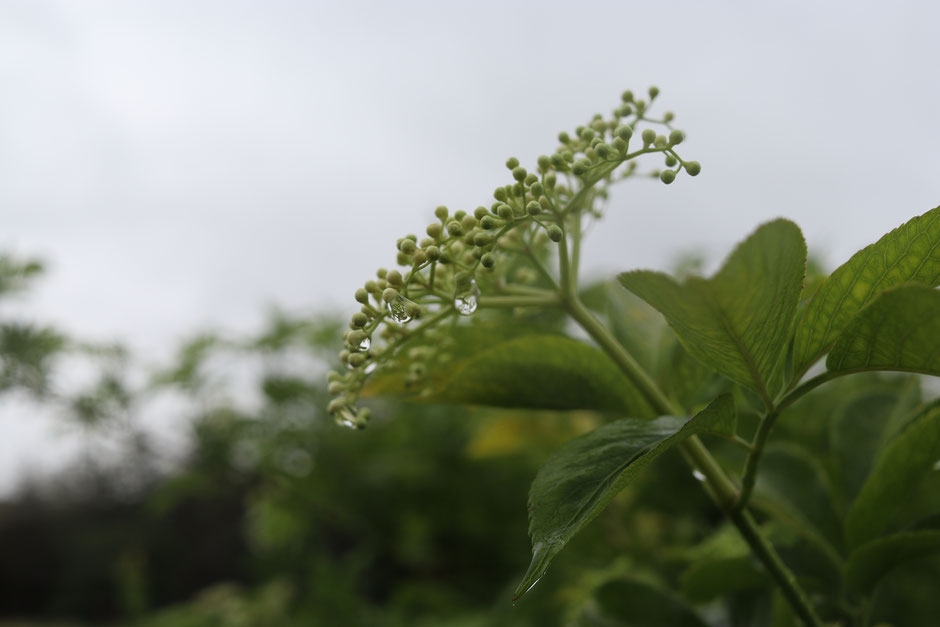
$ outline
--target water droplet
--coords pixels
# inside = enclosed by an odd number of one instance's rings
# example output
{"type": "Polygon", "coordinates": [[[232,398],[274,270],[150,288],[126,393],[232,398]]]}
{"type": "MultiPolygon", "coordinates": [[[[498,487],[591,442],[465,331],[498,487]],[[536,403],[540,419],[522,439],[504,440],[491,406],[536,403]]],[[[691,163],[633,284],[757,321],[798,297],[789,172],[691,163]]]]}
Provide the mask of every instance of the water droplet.
{"type": "Polygon", "coordinates": [[[458,285],[455,291],[454,300],[454,305],[458,313],[462,315],[470,315],[477,311],[480,293],[475,280],[471,278],[468,282],[458,285]]]}
{"type": "Polygon", "coordinates": [[[693,477],[698,481],[700,482],[704,482],[706,480],[706,476],[698,470],[694,469],[692,473],[693,477]]]}
{"type": "Polygon", "coordinates": [[[334,420],[337,425],[352,429],[359,429],[363,427],[355,412],[351,407],[347,406],[335,413],[334,420]]]}
{"type": "Polygon", "coordinates": [[[387,309],[392,319],[399,324],[404,324],[412,320],[414,316],[409,313],[409,309],[417,305],[412,301],[400,295],[387,303],[387,309]]]}
{"type": "Polygon", "coordinates": [[[369,350],[371,346],[371,339],[367,336],[357,345],[357,351],[364,352],[369,350]]]}

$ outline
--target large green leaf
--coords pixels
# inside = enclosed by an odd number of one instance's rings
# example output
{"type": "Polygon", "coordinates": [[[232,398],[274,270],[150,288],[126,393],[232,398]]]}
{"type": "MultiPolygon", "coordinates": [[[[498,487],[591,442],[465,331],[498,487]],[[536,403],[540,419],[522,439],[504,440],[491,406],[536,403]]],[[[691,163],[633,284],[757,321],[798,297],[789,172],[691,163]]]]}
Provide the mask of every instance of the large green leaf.
{"type": "Polygon", "coordinates": [[[758,390],[767,398],[770,380],[788,338],[799,301],[806,261],[806,246],[798,227],[791,222],[781,219],[762,225],[732,253],[720,271],[711,279],[691,278],[681,285],[665,274],[648,271],[637,271],[620,274],[619,279],[625,287],[645,300],[662,313],[693,356],[701,360],[734,381],[758,390]]]}
{"type": "Polygon", "coordinates": [[[539,471],[530,489],[529,500],[530,535],[533,547],[533,558],[527,573],[514,594],[517,599],[540,579],[551,561],[571,538],[603,510],[615,496],[643,469],[664,451],[693,434],[712,431],[726,433],[734,428],[734,404],[729,394],[717,398],[708,406],[689,420],[670,416],[659,417],[655,420],[625,419],[610,423],[569,442],[557,451],[539,471]]]}
{"type": "Polygon", "coordinates": [[[861,546],[851,554],[844,570],[846,584],[850,589],[867,595],[871,593],[879,580],[893,568],[907,561],[921,558],[940,551],[940,530],[919,530],[876,539],[861,546]]]}
{"type": "Polygon", "coordinates": [[[869,370],[895,370],[940,375],[940,291],[924,285],[904,285],[883,292],[859,312],[845,327],[838,337],[827,359],[827,369],[834,372],[869,370]]]}
{"type": "MultiPolygon", "coordinates": [[[[582,409],[619,412],[642,417],[651,417],[655,415],[648,403],[611,360],[599,349],[566,337],[557,335],[529,335],[505,341],[489,340],[484,335],[475,347],[464,352],[467,356],[436,364],[431,362],[426,375],[419,385],[420,393],[411,398],[424,402],[485,405],[502,407],[559,410],[582,409]]],[[[369,395],[408,393],[402,371],[393,371],[380,377],[364,391],[369,395]]]]}
{"type": "Polygon", "coordinates": [[[891,527],[897,512],[940,458],[940,403],[933,403],[899,435],[885,447],[875,466],[850,509],[845,521],[845,536],[849,547],[856,547],[881,535],[891,527]]]}
{"type": "Polygon", "coordinates": [[[855,254],[823,283],[801,316],[795,333],[793,351],[793,368],[798,378],[821,356],[831,348],[839,333],[859,310],[884,290],[906,282],[915,282],[935,286],[940,285],[940,206],[909,221],[855,254]]]}

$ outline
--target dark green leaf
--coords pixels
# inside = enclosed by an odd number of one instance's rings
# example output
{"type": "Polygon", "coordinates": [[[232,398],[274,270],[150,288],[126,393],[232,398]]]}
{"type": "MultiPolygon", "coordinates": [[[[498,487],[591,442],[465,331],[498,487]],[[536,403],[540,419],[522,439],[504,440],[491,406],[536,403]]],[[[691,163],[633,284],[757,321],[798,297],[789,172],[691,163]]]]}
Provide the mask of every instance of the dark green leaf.
{"type": "Polygon", "coordinates": [[[940,458],[940,403],[935,403],[929,407],[884,449],[875,466],[849,511],[845,521],[845,535],[849,547],[856,547],[875,538],[889,530],[897,512],[940,458]]]}
{"type": "Polygon", "coordinates": [[[808,540],[834,562],[840,561],[836,547],[841,544],[841,531],[838,519],[832,507],[832,495],[824,470],[809,452],[795,444],[776,444],[767,447],[764,453],[753,498],[754,506],[764,511],[808,540]]]}
{"type": "Polygon", "coordinates": [[[897,534],[875,540],[861,546],[851,554],[845,568],[845,582],[851,590],[867,595],[871,594],[879,580],[893,568],[907,561],[924,557],[936,552],[940,552],[940,530],[923,530],[897,534]]]}
{"type": "Polygon", "coordinates": [[[648,271],[636,271],[618,275],[622,284],[663,313],[691,354],[736,382],[759,391],[767,398],[770,380],[788,338],[799,301],[806,260],[805,243],[797,225],[785,220],[777,220],[763,225],[735,250],[718,273],[712,279],[692,278],[680,285],[667,275],[648,271]]]}
{"type": "Polygon", "coordinates": [[[793,368],[798,378],[810,365],[831,348],[841,330],[860,309],[884,290],[906,282],[915,282],[935,286],[940,285],[940,206],[909,221],[854,255],[824,282],[800,318],[795,334],[793,352],[793,368]]]}
{"type": "Polygon", "coordinates": [[[827,369],[834,372],[869,370],[876,369],[915,372],[940,376],[940,291],[924,285],[904,285],[882,292],[857,314],[840,333],[827,359],[827,369]]]}
{"type": "MultiPolygon", "coordinates": [[[[430,366],[426,379],[421,382],[421,395],[415,399],[423,402],[484,405],[504,407],[563,410],[570,409],[586,409],[617,412],[650,417],[654,415],[648,403],[610,359],[599,349],[563,336],[549,335],[531,335],[501,342],[489,343],[469,356],[430,366]]],[[[372,394],[407,391],[402,381],[392,377],[383,382],[378,382],[367,391],[372,394]]]]}
{"type": "Polygon", "coordinates": [[[574,535],[602,511],[609,503],[637,474],[662,453],[682,440],[696,433],[713,431],[726,433],[734,427],[734,406],[730,396],[720,396],[690,420],[667,416],[655,420],[625,419],[608,424],[569,442],[555,453],[539,471],[530,490],[529,501],[530,535],[533,546],[533,557],[530,567],[515,594],[517,599],[540,579],[551,561],[574,535]]]}
{"type": "Polygon", "coordinates": [[[597,591],[596,596],[601,612],[606,619],[613,621],[613,625],[628,627],[708,627],[706,623],[689,607],[680,600],[665,592],[645,583],[635,580],[615,580],[605,584],[597,591]]]}

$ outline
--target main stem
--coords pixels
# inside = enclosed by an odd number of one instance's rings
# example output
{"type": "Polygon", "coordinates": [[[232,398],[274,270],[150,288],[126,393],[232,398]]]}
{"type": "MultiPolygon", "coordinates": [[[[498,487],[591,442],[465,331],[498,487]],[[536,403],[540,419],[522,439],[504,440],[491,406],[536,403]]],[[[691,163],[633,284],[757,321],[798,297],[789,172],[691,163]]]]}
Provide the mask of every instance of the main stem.
{"type": "MultiPolygon", "coordinates": [[[[707,488],[717,505],[729,518],[751,549],[774,579],[800,618],[810,627],[823,627],[821,622],[795,578],[769,542],[764,538],[750,513],[745,509],[736,507],[739,491],[699,438],[692,436],[680,445],[683,453],[705,477],[707,488]]],[[[676,406],[603,324],[592,315],[578,298],[576,277],[569,266],[566,236],[559,243],[559,256],[562,281],[560,298],[562,305],[572,317],[599,345],[639,390],[659,415],[684,415],[682,408],[676,406]]]]}

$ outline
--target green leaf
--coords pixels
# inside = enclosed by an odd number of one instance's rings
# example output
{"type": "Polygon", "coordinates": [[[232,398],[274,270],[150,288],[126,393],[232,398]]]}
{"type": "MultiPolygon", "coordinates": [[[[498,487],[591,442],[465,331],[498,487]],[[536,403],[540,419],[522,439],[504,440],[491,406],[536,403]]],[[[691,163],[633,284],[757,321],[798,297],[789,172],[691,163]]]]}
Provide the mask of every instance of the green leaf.
{"type": "Polygon", "coordinates": [[[691,278],[681,285],[665,274],[648,271],[627,272],[618,276],[625,287],[649,303],[663,314],[691,354],[734,381],[759,391],[769,403],[770,380],[789,336],[799,301],[806,260],[806,246],[798,227],[788,220],[778,220],[764,224],[736,248],[719,272],[711,279],[691,278]]]}
{"type": "Polygon", "coordinates": [[[801,316],[795,333],[793,349],[793,368],[798,379],[820,357],[831,348],[839,333],[859,310],[884,290],[906,282],[915,282],[935,286],[940,285],[940,206],[909,221],[855,254],[823,283],[801,316]]]}
{"type": "Polygon", "coordinates": [[[530,535],[533,546],[533,560],[514,596],[519,598],[542,577],[551,561],[574,535],[600,513],[633,478],[663,452],[693,434],[707,432],[728,433],[734,426],[734,404],[729,394],[717,398],[708,406],[689,420],[670,416],[659,417],[655,420],[625,419],[610,423],[569,442],[557,451],[538,472],[530,490],[529,501],[530,535]]]}
{"type": "Polygon", "coordinates": [[[614,580],[603,585],[596,593],[597,601],[604,618],[612,621],[603,623],[626,627],[708,627],[706,623],[689,607],[679,599],[657,588],[637,580],[614,580]]]}
{"type": "Polygon", "coordinates": [[[430,394],[426,394],[422,400],[437,403],[464,403],[506,407],[561,410],[568,409],[587,409],[626,412],[641,416],[653,416],[652,409],[611,360],[599,349],[563,336],[537,335],[510,340],[483,350],[464,360],[449,363],[446,376],[432,385],[430,394]]]}
{"type": "Polygon", "coordinates": [[[827,359],[827,369],[832,372],[847,372],[865,370],[894,370],[936,375],[940,376],[940,291],[924,285],[904,285],[885,291],[875,298],[852,319],[839,335],[827,359]]]}
{"type": "Polygon", "coordinates": [[[849,511],[845,521],[845,536],[849,547],[856,547],[881,535],[891,527],[897,512],[940,458],[940,403],[933,403],[900,434],[885,447],[875,466],[849,511]]]}
{"type": "Polygon", "coordinates": [[[768,446],[764,453],[753,498],[754,505],[811,542],[813,546],[833,562],[841,562],[837,548],[841,543],[841,527],[832,506],[833,498],[824,470],[813,455],[798,445],[781,443],[768,446]]]}
{"type": "Polygon", "coordinates": [[[921,558],[940,551],[940,530],[922,530],[892,535],[884,538],[879,538],[861,546],[850,555],[844,571],[845,581],[850,590],[867,595],[871,594],[879,580],[895,567],[907,561],[921,558]]]}

